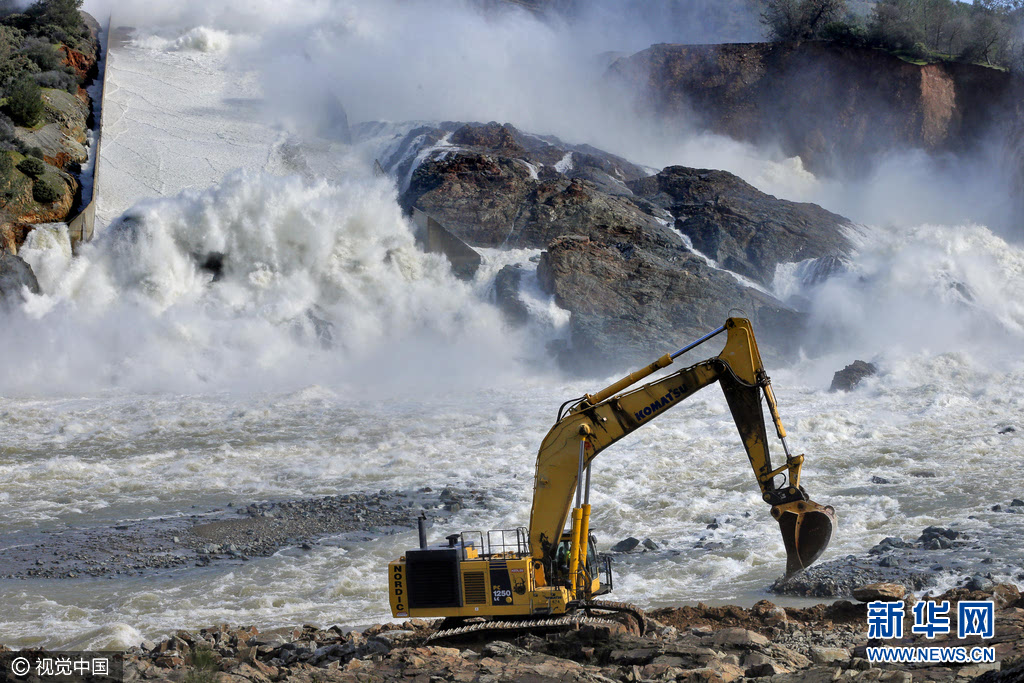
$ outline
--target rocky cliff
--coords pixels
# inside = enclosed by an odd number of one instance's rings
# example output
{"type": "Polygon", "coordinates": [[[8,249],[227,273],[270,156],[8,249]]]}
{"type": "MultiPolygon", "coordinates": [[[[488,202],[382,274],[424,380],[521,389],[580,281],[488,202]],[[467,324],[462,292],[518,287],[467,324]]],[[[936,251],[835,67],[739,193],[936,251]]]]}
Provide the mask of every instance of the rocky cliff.
{"type": "Polygon", "coordinates": [[[640,100],[663,116],[687,118],[701,127],[748,142],[779,144],[786,155],[799,155],[811,170],[834,174],[863,171],[873,155],[896,148],[915,148],[936,152],[969,150],[990,134],[1005,136],[1007,121],[1019,121],[1024,81],[998,69],[958,63],[912,64],[880,50],[814,42],[795,44],[656,45],[612,65],[609,77],[630,83],[640,100]]]}
{"type": "MultiPolygon", "coordinates": [[[[721,324],[735,308],[753,320],[768,356],[776,356],[796,349],[803,314],[770,294],[778,264],[817,259],[841,260],[849,249],[847,220],[813,205],[797,204],[766,195],[730,173],[673,166],[653,175],[623,159],[589,147],[568,145],[555,138],[534,136],[508,125],[456,124],[412,130],[381,165],[409,182],[400,199],[406,208],[423,210],[469,246],[496,248],[531,248],[543,250],[537,271],[541,285],[570,316],[572,353],[565,356],[577,370],[604,370],[608,364],[647,362],[674,345],[698,337],[721,324]]],[[[509,303],[508,283],[503,283],[502,299],[509,303]]]]}
{"type": "MultiPolygon", "coordinates": [[[[57,197],[50,201],[40,200],[40,196],[33,192],[34,179],[15,168],[26,156],[17,151],[0,148],[0,154],[7,155],[13,168],[8,179],[0,178],[0,248],[15,254],[34,224],[67,220],[73,210],[80,187],[77,175],[88,158],[88,136],[91,114],[91,101],[84,87],[79,86],[75,95],[60,89],[44,88],[42,94],[44,113],[42,121],[32,128],[17,127],[14,132],[21,151],[31,150],[47,164],[39,180],[55,191],[57,197]]],[[[91,15],[81,13],[91,35],[87,51],[83,52],[64,45],[59,46],[63,66],[72,69],[84,85],[96,77],[99,52],[98,37],[100,26],[91,15]]]]}

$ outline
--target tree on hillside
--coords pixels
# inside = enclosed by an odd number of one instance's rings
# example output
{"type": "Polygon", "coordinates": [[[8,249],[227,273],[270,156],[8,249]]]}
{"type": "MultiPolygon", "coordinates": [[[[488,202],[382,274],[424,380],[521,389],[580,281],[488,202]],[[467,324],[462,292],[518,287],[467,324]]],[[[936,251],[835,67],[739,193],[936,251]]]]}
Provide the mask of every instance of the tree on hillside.
{"type": "Polygon", "coordinates": [[[761,21],[765,26],[770,40],[783,41],[803,40],[818,37],[825,26],[841,19],[847,13],[846,0],[764,0],[764,10],[761,15],[761,21]]]}
{"type": "Polygon", "coordinates": [[[1005,13],[1015,12],[1024,8],[1024,0],[975,0],[974,4],[980,8],[990,11],[1005,13]]]}
{"type": "Polygon", "coordinates": [[[1007,55],[1003,54],[1011,49],[1010,45],[1013,28],[1009,23],[1001,19],[996,13],[984,12],[973,21],[967,34],[961,56],[966,61],[979,61],[990,64],[1003,62],[1007,55]]]}
{"type": "Polygon", "coordinates": [[[9,89],[7,100],[7,106],[12,120],[18,125],[28,127],[34,126],[43,115],[44,109],[41,90],[39,86],[31,77],[23,76],[9,89]]]}
{"type": "Polygon", "coordinates": [[[918,43],[924,41],[926,37],[922,19],[925,13],[924,2],[903,0],[879,0],[873,8],[869,23],[869,32],[873,41],[890,49],[899,50],[909,50],[918,43]]]}
{"type": "Polygon", "coordinates": [[[84,0],[38,0],[24,12],[35,20],[41,25],[52,25],[57,26],[74,35],[80,34],[83,23],[79,10],[84,0]]]}

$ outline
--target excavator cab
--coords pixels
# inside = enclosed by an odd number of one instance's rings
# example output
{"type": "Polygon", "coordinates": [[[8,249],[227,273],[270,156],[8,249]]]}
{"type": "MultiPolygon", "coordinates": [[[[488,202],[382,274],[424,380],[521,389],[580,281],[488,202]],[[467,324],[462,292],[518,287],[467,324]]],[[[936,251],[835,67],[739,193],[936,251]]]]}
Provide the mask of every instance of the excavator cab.
{"type": "MultiPolygon", "coordinates": [[[[613,579],[611,567],[611,557],[604,555],[599,555],[596,546],[597,540],[594,535],[590,534],[585,557],[578,571],[583,574],[583,592],[589,597],[607,594],[612,590],[613,579]]],[[[554,580],[551,585],[562,585],[568,588],[572,586],[570,567],[571,556],[572,536],[571,530],[565,530],[555,555],[555,560],[553,564],[554,580]]]]}

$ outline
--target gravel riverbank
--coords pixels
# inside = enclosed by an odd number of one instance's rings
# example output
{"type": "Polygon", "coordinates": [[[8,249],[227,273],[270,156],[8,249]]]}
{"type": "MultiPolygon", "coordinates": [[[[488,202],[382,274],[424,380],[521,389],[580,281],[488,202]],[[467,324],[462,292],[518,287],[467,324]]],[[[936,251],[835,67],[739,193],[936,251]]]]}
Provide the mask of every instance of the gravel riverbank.
{"type": "Polygon", "coordinates": [[[82,527],[13,534],[0,538],[0,579],[73,579],[83,577],[107,578],[136,575],[146,572],[208,566],[218,562],[244,562],[253,557],[269,556],[286,547],[312,548],[312,544],[327,536],[363,541],[413,527],[421,510],[428,511],[431,520],[444,519],[454,510],[483,503],[484,497],[479,492],[457,491],[447,487],[439,493],[427,487],[416,491],[380,491],[376,493],[352,493],[312,499],[260,502],[176,517],[127,521],[109,526],[82,527]]]}

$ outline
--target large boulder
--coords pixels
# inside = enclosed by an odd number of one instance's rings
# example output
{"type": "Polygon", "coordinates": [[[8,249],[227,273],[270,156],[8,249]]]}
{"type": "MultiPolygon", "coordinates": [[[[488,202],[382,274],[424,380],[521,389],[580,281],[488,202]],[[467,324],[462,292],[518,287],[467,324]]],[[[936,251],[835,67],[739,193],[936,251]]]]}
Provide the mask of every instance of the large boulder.
{"type": "Polygon", "coordinates": [[[24,289],[38,295],[41,291],[38,282],[31,266],[18,256],[0,251],[0,310],[19,304],[24,300],[24,289]]]}
{"type": "Polygon", "coordinates": [[[384,148],[378,160],[382,169],[399,179],[403,192],[409,191],[415,196],[403,198],[408,206],[415,203],[416,189],[411,187],[413,172],[421,165],[447,158],[453,154],[468,153],[485,155],[492,159],[503,158],[515,161],[530,179],[575,178],[589,180],[610,194],[631,194],[625,183],[648,175],[649,171],[621,158],[588,145],[571,145],[555,137],[523,133],[510,124],[446,122],[431,126],[417,126],[396,132],[391,124],[367,121],[354,127],[352,133],[354,140],[364,143],[373,140],[383,140],[384,148]]]}
{"type": "Polygon", "coordinates": [[[472,246],[494,247],[503,246],[532,246],[528,244],[507,243],[510,230],[534,186],[526,167],[510,158],[495,158],[479,153],[453,153],[442,159],[424,162],[413,173],[410,186],[402,199],[406,207],[419,209],[434,218],[455,236],[472,246]]]}
{"type": "Polygon", "coordinates": [[[843,369],[835,373],[830,388],[830,392],[843,391],[849,392],[853,389],[865,378],[877,374],[877,368],[874,364],[860,360],[856,360],[843,369]]]}
{"type": "MultiPolygon", "coordinates": [[[[790,261],[821,261],[821,267],[805,269],[818,274],[835,269],[851,246],[844,232],[850,222],[813,205],[787,202],[762,193],[735,176],[726,172],[670,167],[653,176],[625,160],[589,147],[567,145],[556,138],[527,135],[506,124],[446,124],[409,130],[402,139],[392,139],[380,165],[389,172],[409,179],[400,201],[409,211],[429,214],[454,237],[472,247],[545,249],[537,272],[544,288],[569,312],[572,349],[561,355],[579,370],[604,372],[609,364],[646,362],[722,324],[736,309],[754,322],[764,355],[775,358],[795,350],[804,317],[755,284],[771,285],[777,265],[790,261]]],[[[356,128],[356,136],[387,137],[386,128],[364,124],[356,128]]],[[[506,295],[516,274],[508,271],[499,285],[506,295]]],[[[510,315],[520,321],[522,309],[510,315]]]]}
{"type": "Polygon", "coordinates": [[[673,350],[721,325],[737,308],[754,322],[765,356],[774,357],[792,350],[789,346],[803,324],[803,316],[758,290],[740,285],[732,276],[709,267],[700,257],[681,251],[671,260],[624,242],[597,241],[585,236],[569,235],[554,240],[542,256],[537,273],[543,287],[555,295],[555,303],[571,312],[570,324],[573,347],[570,365],[580,371],[602,372],[609,363],[644,363],[673,350]]]}
{"type": "Polygon", "coordinates": [[[519,295],[522,269],[513,265],[506,265],[500,270],[495,279],[495,301],[506,322],[515,327],[525,326],[529,319],[529,310],[519,295]]]}
{"type": "Polygon", "coordinates": [[[671,166],[652,176],[633,181],[628,184],[636,195],[668,211],[674,217],[676,229],[689,237],[695,248],[724,267],[766,285],[772,284],[777,266],[781,263],[827,258],[836,259],[848,254],[852,246],[847,236],[851,221],[813,204],[785,201],[763,193],[733,174],[723,171],[671,166]]]}

